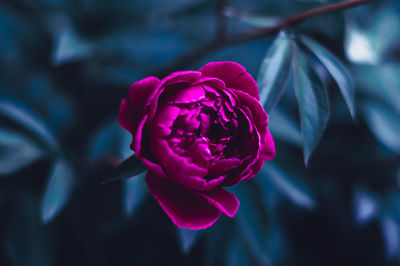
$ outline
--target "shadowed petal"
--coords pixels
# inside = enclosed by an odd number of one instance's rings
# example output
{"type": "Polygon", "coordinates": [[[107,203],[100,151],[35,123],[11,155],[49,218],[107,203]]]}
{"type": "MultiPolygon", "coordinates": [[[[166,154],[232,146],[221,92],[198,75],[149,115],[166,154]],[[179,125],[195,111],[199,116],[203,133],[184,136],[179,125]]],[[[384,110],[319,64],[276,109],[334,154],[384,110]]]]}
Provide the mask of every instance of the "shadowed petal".
{"type": "Polygon", "coordinates": [[[254,121],[253,121],[260,135],[261,140],[264,140],[266,136],[268,121],[268,117],[264,109],[259,102],[248,94],[244,92],[233,89],[232,91],[236,94],[241,104],[249,108],[250,111],[254,121]]]}
{"type": "Polygon", "coordinates": [[[159,78],[153,77],[149,77],[135,83],[131,85],[128,92],[130,104],[132,109],[130,113],[130,118],[132,122],[133,127],[131,132],[134,133],[139,123],[143,116],[145,111],[145,107],[148,105],[151,100],[150,96],[160,82],[159,78]]]}
{"type": "Polygon", "coordinates": [[[193,230],[206,228],[212,225],[219,218],[221,211],[211,204],[204,198],[189,191],[183,187],[176,184],[172,181],[160,178],[150,171],[147,174],[146,179],[149,189],[162,208],[170,218],[174,224],[181,228],[186,227],[193,230]]]}
{"type": "Polygon", "coordinates": [[[274,157],[276,152],[274,142],[271,134],[268,130],[266,136],[265,141],[266,142],[261,145],[261,151],[260,155],[263,160],[272,160],[274,157]]]}
{"type": "Polygon", "coordinates": [[[224,62],[213,62],[209,63],[202,67],[199,71],[205,76],[216,77],[224,81],[228,88],[233,88],[237,90],[241,90],[246,92],[252,96],[259,100],[258,88],[257,84],[250,74],[248,73],[244,67],[237,63],[233,62],[226,61],[224,62]]]}
{"type": "Polygon", "coordinates": [[[178,104],[182,104],[194,102],[197,102],[205,98],[205,92],[202,86],[195,86],[191,87],[178,90],[168,101],[170,103],[178,104]]]}
{"type": "Polygon", "coordinates": [[[225,214],[230,217],[234,217],[239,207],[239,202],[237,198],[231,193],[221,188],[219,188],[214,190],[201,192],[195,192],[195,193],[204,198],[211,204],[217,208],[225,214]]]}
{"type": "Polygon", "coordinates": [[[149,121],[152,121],[157,111],[159,98],[162,93],[166,90],[168,91],[168,86],[174,87],[171,85],[185,83],[189,86],[197,81],[201,77],[201,73],[197,71],[178,71],[180,72],[175,72],[169,75],[160,81],[149,98],[153,99],[149,107],[149,121]]]}
{"type": "Polygon", "coordinates": [[[184,186],[192,189],[201,191],[213,189],[214,188],[223,181],[224,177],[223,176],[210,180],[203,179],[208,173],[207,169],[200,166],[192,162],[190,162],[188,158],[179,155],[173,152],[169,146],[167,140],[157,138],[152,141],[152,150],[157,159],[160,161],[166,172],[174,181],[184,186]]]}
{"type": "Polygon", "coordinates": [[[128,100],[125,98],[121,100],[120,112],[119,113],[118,120],[121,127],[127,130],[132,133],[134,132],[134,130],[135,126],[132,118],[131,115],[133,113],[133,109],[129,104],[128,100]]]}

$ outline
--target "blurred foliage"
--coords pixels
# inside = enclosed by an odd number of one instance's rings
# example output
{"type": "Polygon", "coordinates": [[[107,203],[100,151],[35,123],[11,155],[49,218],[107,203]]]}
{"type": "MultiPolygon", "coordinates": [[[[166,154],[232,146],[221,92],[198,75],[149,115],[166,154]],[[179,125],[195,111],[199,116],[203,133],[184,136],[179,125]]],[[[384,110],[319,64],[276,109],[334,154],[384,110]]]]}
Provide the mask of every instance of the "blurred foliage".
{"type": "MultiPolygon", "coordinates": [[[[365,6],[315,17],[289,30],[273,36],[222,49],[195,61],[188,69],[196,69],[206,62],[219,60],[238,61],[258,80],[262,102],[269,115],[269,126],[276,142],[277,155],[254,179],[232,188],[242,204],[235,219],[223,217],[210,229],[194,231],[175,228],[148,192],[142,173],[132,178],[101,185],[106,178],[136,175],[142,171],[115,172],[116,166],[134,154],[129,148],[130,135],[117,125],[117,114],[121,98],[126,96],[130,84],[172,62],[180,55],[212,40],[216,31],[215,0],[137,0],[133,1],[77,0],[2,0],[0,4],[0,163],[0,265],[28,266],[33,265],[305,265],[400,265],[400,41],[400,3],[396,0],[377,1],[365,6]]],[[[279,20],[309,9],[338,2],[333,0],[231,0],[224,11],[228,24],[228,35],[276,24],[279,20]]]]}

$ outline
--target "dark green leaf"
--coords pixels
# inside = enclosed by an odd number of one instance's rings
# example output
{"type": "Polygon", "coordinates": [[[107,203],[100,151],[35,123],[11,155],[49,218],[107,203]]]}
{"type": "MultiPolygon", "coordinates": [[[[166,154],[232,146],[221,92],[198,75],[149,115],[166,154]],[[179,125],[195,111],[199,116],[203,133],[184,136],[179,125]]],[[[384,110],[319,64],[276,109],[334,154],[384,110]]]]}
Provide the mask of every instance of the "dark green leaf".
{"type": "Polygon", "coordinates": [[[396,153],[400,153],[400,139],[399,135],[400,129],[400,114],[386,107],[385,105],[371,102],[364,105],[365,118],[370,129],[377,139],[382,143],[388,148],[396,153]]]}
{"type": "Polygon", "coordinates": [[[230,245],[228,249],[227,258],[227,266],[243,266],[250,265],[250,259],[247,253],[247,251],[242,242],[237,238],[233,239],[235,240],[232,240],[230,245]]]}
{"type": "Polygon", "coordinates": [[[111,176],[106,180],[102,183],[108,183],[114,181],[128,178],[136,176],[141,173],[145,171],[147,169],[145,165],[134,155],[133,155],[121,163],[111,176]]]}
{"type": "Polygon", "coordinates": [[[376,64],[379,60],[379,53],[374,46],[372,42],[372,35],[366,31],[359,28],[358,26],[352,24],[348,27],[345,45],[345,49],[347,57],[349,60],[355,63],[370,64],[376,64]]]}
{"type": "Polygon", "coordinates": [[[119,124],[115,121],[110,122],[106,123],[97,130],[96,131],[91,138],[91,142],[88,146],[88,156],[93,159],[104,154],[116,156],[122,159],[126,159],[132,154],[132,150],[130,148],[130,144],[132,140],[132,135],[127,131],[121,128],[119,124]]]}
{"type": "Polygon", "coordinates": [[[259,71],[258,82],[260,93],[260,101],[268,113],[272,110],[275,105],[279,100],[283,93],[289,76],[292,53],[292,46],[290,45],[291,41],[284,32],[281,32],[268,51],[266,56],[264,59],[259,71]]]}
{"type": "Polygon", "coordinates": [[[296,146],[301,147],[301,132],[297,124],[293,121],[291,117],[278,108],[276,108],[269,114],[268,121],[268,127],[271,132],[273,136],[281,139],[296,146]]]}
{"type": "Polygon", "coordinates": [[[269,264],[269,259],[266,254],[265,247],[266,249],[266,224],[264,224],[261,215],[261,209],[256,207],[258,206],[254,197],[254,191],[251,191],[251,187],[244,185],[232,187],[232,189],[238,198],[240,202],[240,206],[235,219],[236,219],[239,232],[241,237],[248,248],[252,253],[253,257],[262,265],[269,264]]]}
{"type": "Polygon", "coordinates": [[[184,253],[188,253],[204,231],[205,230],[190,230],[185,228],[181,229],[178,228],[177,231],[180,242],[181,249],[184,253]]]}
{"type": "Polygon", "coordinates": [[[38,216],[39,206],[39,198],[32,192],[25,190],[21,190],[18,194],[17,202],[7,219],[9,219],[9,225],[6,230],[5,239],[6,248],[13,265],[18,266],[51,266],[56,265],[55,259],[57,252],[57,244],[55,240],[58,232],[49,227],[42,224],[38,216]]]}
{"type": "Polygon", "coordinates": [[[146,172],[143,172],[134,178],[124,180],[123,185],[123,208],[126,215],[132,216],[138,207],[143,201],[148,191],[145,181],[146,172]]]}
{"type": "Polygon", "coordinates": [[[398,63],[388,62],[379,66],[379,67],[363,65],[355,67],[355,74],[356,80],[360,87],[362,89],[368,93],[370,97],[374,98],[378,98],[384,101],[388,104],[398,112],[400,112],[400,70],[400,66],[398,63]]]}
{"type": "Polygon", "coordinates": [[[55,49],[53,55],[53,64],[57,65],[83,59],[87,57],[91,53],[90,45],[81,39],[76,33],[69,29],[64,29],[57,34],[56,40],[56,44],[55,49]]]}
{"type": "Polygon", "coordinates": [[[59,148],[56,140],[50,131],[45,125],[43,121],[37,117],[31,112],[26,110],[22,107],[14,104],[8,101],[0,101],[0,120],[5,122],[10,121],[17,124],[21,128],[27,133],[34,138],[37,139],[47,147],[53,150],[58,150],[59,148]]]}
{"type": "Polygon", "coordinates": [[[251,14],[236,10],[232,8],[226,8],[224,12],[224,15],[230,18],[236,19],[252,26],[259,27],[267,27],[272,26],[278,23],[281,20],[277,17],[265,16],[260,16],[251,14]]]}
{"type": "Polygon", "coordinates": [[[400,244],[400,230],[399,225],[394,218],[390,215],[386,215],[380,219],[383,237],[385,243],[387,256],[390,258],[396,257],[399,258],[400,244]]]}
{"type": "Polygon", "coordinates": [[[393,6],[393,2],[387,1],[385,5],[384,5],[375,12],[369,15],[369,23],[358,23],[354,19],[347,27],[347,33],[345,47],[345,49],[348,59],[356,63],[369,64],[376,65],[382,63],[396,42],[400,33],[400,20],[398,14],[393,6]]]}
{"type": "Polygon", "coordinates": [[[0,177],[2,176],[9,175],[18,170],[22,168],[31,164],[42,157],[46,153],[31,141],[24,136],[18,133],[8,130],[0,129],[0,177]]]}
{"type": "Polygon", "coordinates": [[[367,223],[377,216],[378,210],[378,204],[376,198],[372,193],[362,188],[357,188],[354,193],[354,205],[355,217],[356,221],[360,224],[365,224],[367,223]]]}
{"type": "Polygon", "coordinates": [[[53,220],[65,206],[69,199],[71,195],[72,190],[75,179],[74,173],[69,164],[63,160],[59,159],[54,165],[42,200],[41,209],[41,218],[44,223],[47,223],[53,220]]]}
{"type": "Polygon", "coordinates": [[[205,230],[206,234],[205,255],[204,262],[203,266],[213,266],[218,264],[226,250],[228,246],[229,241],[232,234],[232,224],[226,222],[225,217],[221,217],[213,226],[205,230]]]}
{"type": "Polygon", "coordinates": [[[329,100],[325,88],[317,75],[304,60],[298,48],[294,42],[293,44],[293,52],[294,54],[292,63],[293,81],[295,92],[299,107],[303,144],[304,161],[307,166],[311,154],[320,140],[326,127],[329,115],[329,100]]]}
{"type": "Polygon", "coordinates": [[[348,107],[352,117],[355,118],[355,113],[354,92],[353,83],[350,75],[346,69],[340,61],[326,49],[322,46],[316,42],[311,39],[304,36],[301,36],[300,40],[304,43],[307,48],[309,48],[322,63],[325,66],[336,82],[343,96],[348,107]]]}
{"type": "Polygon", "coordinates": [[[278,190],[295,204],[301,207],[308,209],[313,209],[316,205],[315,200],[305,186],[297,182],[281,169],[276,166],[272,164],[267,164],[262,168],[261,173],[256,180],[261,184],[261,188],[265,191],[270,190],[271,184],[278,190]]]}

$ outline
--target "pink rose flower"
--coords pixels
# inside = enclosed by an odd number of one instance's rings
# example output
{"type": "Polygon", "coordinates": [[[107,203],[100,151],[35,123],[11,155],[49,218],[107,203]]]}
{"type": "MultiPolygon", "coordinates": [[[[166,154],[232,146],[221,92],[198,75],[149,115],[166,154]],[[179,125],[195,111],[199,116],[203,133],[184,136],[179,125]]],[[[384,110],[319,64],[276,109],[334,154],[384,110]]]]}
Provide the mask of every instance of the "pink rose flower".
{"type": "Polygon", "coordinates": [[[273,159],[275,152],[274,142],[267,128],[267,115],[259,101],[259,96],[257,84],[241,65],[233,62],[213,62],[207,64],[198,71],[183,71],[173,73],[161,80],[155,77],[149,77],[135,83],[129,89],[129,99],[122,99],[119,116],[119,122],[122,127],[132,133],[133,137],[131,147],[135,152],[137,157],[149,168],[146,179],[150,191],[171,220],[180,228],[201,229],[211,226],[223,213],[230,217],[234,216],[239,206],[239,202],[235,196],[223,188],[252,178],[262,168],[264,161],[273,159]]]}

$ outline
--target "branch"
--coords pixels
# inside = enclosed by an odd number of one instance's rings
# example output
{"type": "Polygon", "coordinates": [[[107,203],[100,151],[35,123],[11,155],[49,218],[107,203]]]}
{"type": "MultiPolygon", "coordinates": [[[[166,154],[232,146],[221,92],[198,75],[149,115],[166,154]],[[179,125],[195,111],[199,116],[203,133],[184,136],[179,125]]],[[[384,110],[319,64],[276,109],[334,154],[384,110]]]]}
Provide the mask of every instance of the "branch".
{"type": "Polygon", "coordinates": [[[253,31],[237,34],[230,37],[218,38],[198,48],[180,56],[172,63],[154,72],[155,75],[164,76],[178,69],[182,69],[191,64],[195,61],[224,47],[230,46],[277,34],[280,31],[297,25],[310,18],[324,14],[347,9],[366,4],[376,1],[377,0],[353,0],[334,4],[309,10],[290,17],[271,27],[259,28],[253,31]]]}

